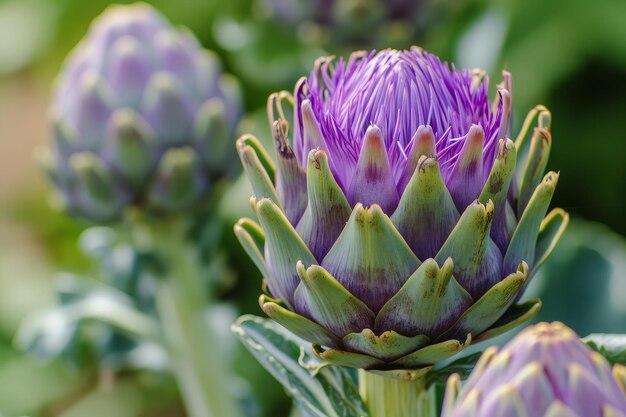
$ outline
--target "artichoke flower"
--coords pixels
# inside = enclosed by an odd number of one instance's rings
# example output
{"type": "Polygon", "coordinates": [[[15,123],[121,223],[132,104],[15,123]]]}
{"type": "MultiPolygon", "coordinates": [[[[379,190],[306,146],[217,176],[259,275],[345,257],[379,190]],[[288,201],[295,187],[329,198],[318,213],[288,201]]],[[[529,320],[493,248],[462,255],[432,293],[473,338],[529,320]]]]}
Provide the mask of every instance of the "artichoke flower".
{"type": "Polygon", "coordinates": [[[204,201],[217,180],[229,172],[236,152],[231,152],[230,140],[240,113],[239,93],[233,80],[223,75],[217,57],[203,48],[189,31],[172,27],[161,14],[147,4],[139,3],[128,6],[111,6],[95,20],[86,36],[69,55],[58,78],[50,111],[53,126],[54,146],[43,161],[46,171],[58,191],[63,208],[77,216],[97,222],[119,219],[126,208],[134,206],[158,213],[171,213],[194,208],[204,201]]]}
{"type": "Polygon", "coordinates": [[[610,366],[604,357],[581,342],[573,331],[560,322],[536,324],[524,330],[499,351],[496,347],[491,347],[484,352],[461,392],[458,375],[451,376],[448,382],[442,417],[622,417],[626,416],[626,395],[612,376],[610,366]]]}
{"type": "Polygon", "coordinates": [[[401,51],[357,52],[336,62],[331,57],[319,58],[310,76],[299,80],[293,96],[284,90],[269,97],[268,109],[276,150],[275,164],[253,135],[245,135],[238,140],[238,152],[255,194],[251,201],[260,224],[245,218],[238,221],[234,232],[265,278],[268,292],[259,299],[264,312],[290,331],[313,344],[316,354],[331,363],[365,369],[395,370],[424,368],[452,355],[473,342],[493,336],[521,323],[540,309],[539,299],[516,304],[535,271],[546,260],[567,224],[569,215],[557,208],[545,217],[559,176],[555,171],[543,175],[550,147],[550,114],[543,106],[532,110],[515,142],[508,138],[511,102],[510,77],[506,72],[493,106],[488,98],[488,77],[481,71],[457,70],[419,48],[401,51]],[[289,104],[293,104],[293,126],[288,125],[289,104]]]}

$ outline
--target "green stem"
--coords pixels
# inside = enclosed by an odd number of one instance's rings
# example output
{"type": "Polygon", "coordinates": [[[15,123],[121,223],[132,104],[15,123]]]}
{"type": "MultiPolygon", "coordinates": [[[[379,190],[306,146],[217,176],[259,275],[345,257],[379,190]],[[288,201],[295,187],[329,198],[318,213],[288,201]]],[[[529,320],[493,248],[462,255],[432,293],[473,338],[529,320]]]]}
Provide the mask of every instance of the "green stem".
{"type": "Polygon", "coordinates": [[[367,405],[370,412],[369,417],[437,417],[437,405],[434,386],[426,389],[424,379],[420,378],[413,380],[405,380],[388,377],[362,370],[359,370],[359,389],[362,397],[367,405]]]}
{"type": "Polygon", "coordinates": [[[206,287],[202,282],[196,250],[185,242],[182,225],[178,222],[165,225],[159,222],[151,224],[145,229],[151,241],[151,245],[167,260],[168,275],[161,280],[157,295],[157,305],[170,358],[172,368],[180,388],[182,397],[190,417],[242,417],[243,413],[237,401],[229,390],[230,385],[228,368],[220,351],[218,341],[204,315],[205,308],[211,300],[206,287]]]}

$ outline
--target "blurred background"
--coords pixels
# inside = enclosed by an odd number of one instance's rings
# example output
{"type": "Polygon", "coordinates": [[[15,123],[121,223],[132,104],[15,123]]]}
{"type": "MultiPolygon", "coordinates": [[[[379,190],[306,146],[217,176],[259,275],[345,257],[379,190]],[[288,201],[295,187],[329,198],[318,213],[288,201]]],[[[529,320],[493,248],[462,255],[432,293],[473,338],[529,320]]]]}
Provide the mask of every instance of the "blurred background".
{"type": "MultiPolygon", "coordinates": [[[[539,320],[562,320],[583,336],[593,332],[626,332],[626,98],[626,1],[602,0],[592,3],[581,0],[496,0],[455,2],[451,0],[228,0],[150,1],[175,24],[189,27],[206,47],[219,53],[225,69],[241,81],[246,114],[239,131],[250,131],[269,141],[264,104],[269,93],[283,89],[291,90],[298,77],[307,74],[315,57],[324,54],[347,55],[351,50],[419,45],[460,67],[480,67],[492,74],[492,85],[500,81],[501,68],[513,73],[514,126],[519,128],[527,111],[541,102],[553,112],[553,145],[548,169],[560,170],[561,178],[553,204],[568,210],[574,219],[560,244],[531,287],[529,296],[542,296],[544,303],[539,320]]],[[[106,0],[0,0],[0,416],[184,416],[180,396],[156,349],[125,356],[122,367],[102,360],[102,345],[94,344],[93,329],[77,331],[62,314],[46,324],[49,334],[40,335],[28,346],[19,343],[17,332],[74,293],[67,289],[67,281],[88,285],[97,275],[99,260],[79,249],[79,236],[88,226],[56,212],[50,205],[46,185],[33,160],[33,152],[51,139],[46,114],[52,84],[65,56],[86,32],[92,19],[108,6],[106,0]]],[[[219,234],[230,284],[220,290],[221,306],[212,316],[223,330],[241,313],[262,314],[256,302],[261,277],[232,237],[232,224],[249,210],[247,181],[239,180],[222,201],[223,227],[219,234]]],[[[233,341],[233,362],[250,405],[250,416],[289,415],[289,402],[279,386],[233,341]]],[[[126,339],[113,339],[118,348],[126,339]]]]}

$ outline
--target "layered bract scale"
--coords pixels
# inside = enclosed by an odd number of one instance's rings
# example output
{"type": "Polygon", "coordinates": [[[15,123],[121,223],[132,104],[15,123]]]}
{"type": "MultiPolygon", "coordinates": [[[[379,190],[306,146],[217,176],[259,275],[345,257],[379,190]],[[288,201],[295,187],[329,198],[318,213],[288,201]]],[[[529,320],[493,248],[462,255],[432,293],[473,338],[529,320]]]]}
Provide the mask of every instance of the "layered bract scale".
{"type": "Polygon", "coordinates": [[[119,218],[127,207],[136,206],[158,212],[176,212],[194,207],[205,200],[214,182],[231,171],[230,141],[240,114],[239,93],[233,80],[222,74],[218,59],[210,52],[203,49],[189,30],[173,28],[160,13],[147,4],[140,3],[128,6],[111,6],[95,20],[86,36],[70,54],[58,78],[51,109],[51,116],[54,129],[54,149],[44,160],[46,170],[59,191],[64,208],[76,215],[95,221],[106,221],[119,218]]]}
{"type": "Polygon", "coordinates": [[[484,352],[465,385],[461,390],[458,375],[449,378],[442,417],[626,417],[626,394],[614,378],[607,360],[580,341],[575,333],[560,322],[538,324],[527,328],[499,351],[496,347],[491,347],[484,352]]]}
{"type": "Polygon", "coordinates": [[[244,218],[234,227],[240,241],[265,276],[270,295],[260,297],[263,311],[290,330],[313,343],[319,356],[337,364],[372,369],[397,369],[426,367],[461,350],[474,340],[485,338],[518,324],[536,312],[540,304],[538,299],[515,305],[533,273],[545,261],[568,222],[568,215],[558,208],[545,217],[559,175],[553,171],[543,176],[550,147],[550,113],[541,106],[531,112],[516,142],[507,139],[510,111],[510,77],[507,73],[492,105],[488,100],[488,78],[480,71],[456,70],[419,48],[404,51],[356,52],[346,61],[320,58],[309,78],[298,81],[293,96],[284,91],[270,96],[267,106],[276,148],[276,164],[252,135],[238,140],[238,151],[255,193],[252,203],[260,224],[244,218]],[[293,129],[287,122],[289,107],[293,105],[293,129]]]}

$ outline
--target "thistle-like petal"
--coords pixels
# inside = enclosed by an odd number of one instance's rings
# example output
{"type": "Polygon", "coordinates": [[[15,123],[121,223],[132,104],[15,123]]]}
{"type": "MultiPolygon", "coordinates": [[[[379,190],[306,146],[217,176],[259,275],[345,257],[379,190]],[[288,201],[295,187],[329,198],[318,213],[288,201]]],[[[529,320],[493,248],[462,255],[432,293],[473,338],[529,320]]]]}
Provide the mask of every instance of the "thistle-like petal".
{"type": "Polygon", "coordinates": [[[127,109],[119,109],[114,112],[109,121],[102,146],[102,158],[120,174],[126,178],[135,187],[139,187],[148,177],[156,162],[156,155],[151,155],[149,151],[154,144],[154,138],[150,128],[135,111],[127,109]]]}
{"type": "Polygon", "coordinates": [[[533,266],[533,270],[537,270],[547,259],[554,249],[559,240],[563,234],[569,222],[569,214],[560,208],[555,208],[542,220],[540,227],[535,250],[535,261],[533,266]]]}
{"type": "Polygon", "coordinates": [[[106,74],[109,81],[109,85],[117,96],[120,104],[132,108],[136,108],[139,104],[140,98],[152,71],[150,63],[150,58],[137,39],[131,36],[124,36],[115,41],[109,56],[109,63],[106,69],[106,74]]]}
{"type": "Polygon", "coordinates": [[[202,171],[200,158],[194,149],[190,147],[185,147],[167,150],[158,165],[153,184],[149,191],[149,201],[158,208],[168,211],[178,211],[187,208],[193,204],[208,186],[207,179],[200,175],[202,171]]]}
{"type": "Polygon", "coordinates": [[[494,211],[493,220],[490,233],[492,238],[502,252],[505,252],[513,232],[510,227],[511,223],[516,221],[507,208],[509,203],[507,199],[511,182],[515,171],[516,157],[515,145],[512,141],[508,140],[500,140],[497,155],[493,165],[492,169],[479,197],[479,201],[484,204],[491,200],[494,205],[494,211]]]}
{"type": "Polygon", "coordinates": [[[542,304],[540,300],[535,298],[522,303],[513,305],[506,310],[496,322],[474,339],[475,342],[478,342],[489,339],[504,333],[528,321],[538,313],[542,304]]]}
{"type": "Polygon", "coordinates": [[[300,281],[296,269],[296,265],[299,261],[309,266],[317,263],[314,257],[277,205],[268,199],[261,199],[254,204],[258,218],[265,233],[265,258],[270,274],[266,277],[271,294],[280,299],[289,306],[293,306],[293,294],[300,281]]]}
{"type": "Polygon", "coordinates": [[[493,218],[494,207],[491,201],[484,205],[476,201],[465,210],[457,224],[435,257],[437,263],[442,263],[449,257],[454,260],[454,275],[456,279],[476,300],[501,279],[502,255],[490,236],[490,229],[493,218]]]}
{"type": "Polygon", "coordinates": [[[204,164],[210,169],[212,174],[225,169],[228,160],[227,153],[232,145],[230,141],[230,128],[228,125],[227,109],[221,99],[213,98],[204,102],[196,112],[192,130],[192,137],[196,148],[204,164]]]}
{"type": "Polygon", "coordinates": [[[431,157],[422,156],[419,160],[412,177],[405,190],[395,211],[391,217],[393,223],[419,259],[426,259],[435,256],[450,234],[459,220],[460,216],[449,193],[441,177],[437,161],[431,157]]]}
{"type": "Polygon", "coordinates": [[[337,349],[325,349],[318,345],[313,344],[313,352],[320,358],[331,363],[354,368],[371,369],[375,369],[386,364],[383,360],[369,355],[337,349]]]}
{"type": "Polygon", "coordinates": [[[560,401],[555,401],[550,407],[547,411],[544,417],[581,417],[560,401]]]}
{"type": "Polygon", "coordinates": [[[252,220],[247,218],[241,218],[234,227],[234,232],[240,243],[248,255],[252,260],[265,278],[270,275],[264,258],[265,234],[260,226],[252,220]]]}
{"type": "Polygon", "coordinates": [[[97,156],[90,152],[81,152],[72,155],[69,160],[69,165],[75,185],[68,204],[72,204],[70,209],[81,215],[91,213],[101,221],[107,221],[116,216],[127,202],[129,197],[127,191],[118,189],[111,174],[97,156]]]}
{"type": "Polygon", "coordinates": [[[272,131],[274,139],[277,157],[277,167],[275,180],[276,190],[278,196],[285,210],[285,213],[292,224],[297,224],[307,206],[307,176],[306,172],[299,164],[296,157],[287,141],[283,125],[277,119],[272,126],[272,131]]]}
{"type": "Polygon", "coordinates": [[[626,365],[619,364],[615,364],[613,368],[613,375],[614,377],[617,381],[620,388],[621,388],[625,395],[626,395],[626,365]]]}
{"type": "Polygon", "coordinates": [[[556,394],[554,391],[548,376],[544,372],[542,365],[538,362],[532,362],[522,369],[513,378],[510,383],[513,388],[516,395],[524,405],[524,409],[527,415],[532,416],[540,416],[544,414],[550,406],[556,394]]]}
{"type": "Polygon", "coordinates": [[[92,70],[84,73],[81,78],[78,90],[78,95],[76,107],[77,119],[74,123],[74,127],[81,135],[81,140],[84,150],[95,150],[102,139],[113,105],[113,99],[110,92],[103,82],[100,76],[92,70]]]}
{"type": "Polygon", "coordinates": [[[392,362],[392,365],[404,369],[413,369],[427,366],[438,362],[448,358],[454,355],[466,347],[471,343],[471,336],[469,333],[466,338],[461,340],[452,339],[441,342],[435,342],[411,353],[392,362]]]}
{"type": "Polygon", "coordinates": [[[359,331],[363,329],[372,327],[375,318],[374,314],[364,303],[354,296],[323,268],[317,265],[313,265],[306,269],[302,262],[298,262],[297,271],[303,285],[300,292],[307,306],[308,312],[313,320],[327,329],[340,338],[350,333],[359,331]]]}
{"type": "Polygon", "coordinates": [[[403,190],[406,188],[408,183],[414,175],[419,162],[422,156],[429,158],[436,158],[436,147],[434,134],[432,129],[430,126],[420,125],[411,140],[411,149],[407,158],[407,163],[398,183],[398,189],[403,190]]]}
{"type": "Polygon", "coordinates": [[[483,151],[485,139],[484,132],[481,126],[477,125],[473,125],[469,131],[456,161],[446,177],[446,182],[457,207],[460,211],[478,198],[484,184],[483,171],[483,151]]]}
{"type": "MultiPolygon", "coordinates": [[[[195,48],[190,48],[185,35],[177,30],[170,29],[160,30],[155,39],[156,50],[161,61],[163,68],[170,73],[174,74],[181,79],[187,79],[195,77],[195,65],[194,58],[195,48]]],[[[195,38],[192,38],[193,42],[195,42],[195,38]]]]}
{"type": "Polygon", "coordinates": [[[347,192],[348,201],[353,205],[360,203],[366,206],[376,203],[380,205],[384,213],[392,213],[395,209],[398,203],[399,199],[382,136],[380,130],[375,126],[370,126],[365,134],[358,163],[347,192]]]}
{"type": "Polygon", "coordinates": [[[490,402],[485,402],[483,407],[487,415],[506,417],[528,417],[529,415],[526,410],[524,404],[518,394],[514,386],[510,385],[503,385],[496,390],[489,398],[490,402]],[[502,400],[506,398],[506,402],[502,400]]]}
{"type": "Polygon", "coordinates": [[[335,346],[340,345],[339,339],[323,327],[316,323],[283,307],[274,301],[268,300],[262,295],[260,301],[261,307],[266,314],[283,326],[298,336],[306,340],[312,340],[316,343],[328,346],[335,346]]]}
{"type": "Polygon", "coordinates": [[[306,173],[307,177],[308,204],[299,222],[296,229],[302,238],[311,250],[317,260],[323,259],[337,239],[349,218],[352,210],[343,192],[332,176],[326,154],[320,150],[312,150],[309,155],[306,173]]]}
{"type": "Polygon", "coordinates": [[[191,136],[191,128],[193,121],[190,99],[186,94],[180,82],[169,73],[164,71],[152,75],[147,84],[140,108],[158,136],[160,140],[169,145],[182,145],[186,139],[191,136]]]}
{"type": "Polygon", "coordinates": [[[460,338],[469,333],[477,335],[486,330],[496,322],[513,303],[520,289],[528,277],[528,267],[523,263],[518,266],[518,270],[493,286],[488,291],[466,310],[456,322],[442,335],[435,340],[444,340],[452,338],[460,338]]]}
{"type": "Polygon", "coordinates": [[[405,335],[416,334],[422,334],[434,338],[444,330],[450,327],[473,302],[471,297],[456,281],[452,275],[453,265],[452,258],[448,258],[440,269],[433,259],[426,260],[409,278],[403,286],[382,308],[376,318],[376,332],[395,330],[405,335]]]}
{"type": "Polygon", "coordinates": [[[303,133],[302,137],[303,145],[303,149],[306,149],[305,154],[310,150],[317,149],[327,151],[327,147],[316,117],[312,110],[310,101],[304,100],[299,108],[302,116],[303,133]]]}
{"type": "Polygon", "coordinates": [[[366,328],[362,331],[353,333],[346,335],[343,339],[345,346],[353,351],[390,361],[414,351],[428,344],[430,340],[427,336],[419,334],[411,337],[404,336],[394,331],[384,331],[380,335],[376,335],[370,328],[366,328]]]}
{"type": "Polygon", "coordinates": [[[237,140],[237,150],[245,172],[252,185],[253,190],[257,198],[268,198],[280,206],[280,201],[273,183],[265,163],[265,150],[259,151],[260,144],[254,136],[248,135],[242,137],[237,140]]]}
{"type": "Polygon", "coordinates": [[[535,189],[540,183],[546,167],[551,147],[551,136],[549,130],[542,128],[535,128],[534,134],[531,137],[527,160],[520,179],[519,191],[517,203],[517,213],[521,215],[524,211],[535,189]]]}
{"type": "Polygon", "coordinates": [[[506,253],[504,256],[503,266],[505,273],[515,269],[518,263],[523,260],[527,262],[531,265],[534,265],[537,237],[541,223],[547,211],[558,181],[559,174],[550,171],[544,178],[541,184],[537,187],[512,236],[506,253]]]}
{"type": "Polygon", "coordinates": [[[357,204],[346,226],[334,245],[323,260],[321,265],[346,288],[365,303],[369,308],[376,312],[400,289],[408,277],[419,265],[419,261],[412,252],[388,218],[379,206],[375,205],[369,208],[364,208],[361,204],[357,204]]]}

